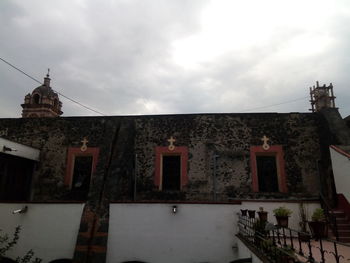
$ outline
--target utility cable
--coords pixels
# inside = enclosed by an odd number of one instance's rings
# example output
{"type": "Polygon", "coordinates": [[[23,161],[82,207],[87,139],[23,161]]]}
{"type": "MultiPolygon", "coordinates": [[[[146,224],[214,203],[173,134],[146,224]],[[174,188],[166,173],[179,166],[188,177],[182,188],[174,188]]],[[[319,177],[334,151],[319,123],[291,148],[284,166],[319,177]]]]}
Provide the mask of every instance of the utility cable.
{"type": "Polygon", "coordinates": [[[275,106],[277,106],[285,104],[291,103],[302,100],[309,98],[307,97],[302,97],[300,98],[299,98],[292,100],[279,103],[270,105],[263,106],[249,109],[243,110],[243,112],[247,112],[255,110],[267,108],[275,106]]]}
{"type": "MultiPolygon", "coordinates": [[[[94,109],[79,102],[66,96],[63,94],[53,89],[53,91],[57,93],[61,96],[70,101],[79,105],[84,108],[94,112],[103,116],[105,116],[107,115],[94,109]]],[[[4,59],[0,57],[1,62],[2,61],[13,68],[31,79],[36,82],[42,85],[43,85],[43,83],[35,78],[31,76],[22,70],[12,64],[4,59]]]]}

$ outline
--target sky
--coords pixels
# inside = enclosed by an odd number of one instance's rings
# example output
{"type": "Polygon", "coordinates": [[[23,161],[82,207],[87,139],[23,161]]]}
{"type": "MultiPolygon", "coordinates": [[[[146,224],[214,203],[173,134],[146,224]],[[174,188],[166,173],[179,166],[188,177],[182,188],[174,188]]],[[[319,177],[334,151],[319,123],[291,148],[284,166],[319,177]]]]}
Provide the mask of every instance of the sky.
{"type": "MultiPolygon", "coordinates": [[[[64,0],[56,1],[34,0],[0,0],[0,56],[33,77],[42,81],[50,67],[51,88],[106,115],[172,114],[193,113],[278,112],[308,112],[310,107],[309,98],[309,88],[319,81],[321,85],[333,83],[337,106],[344,118],[350,114],[350,0],[328,0],[263,0],[175,0],[64,0]]],[[[0,61],[0,118],[20,118],[24,96],[36,88],[39,84],[0,61]]],[[[92,116],[98,114],[60,97],[63,104],[63,116],[92,116]]]]}

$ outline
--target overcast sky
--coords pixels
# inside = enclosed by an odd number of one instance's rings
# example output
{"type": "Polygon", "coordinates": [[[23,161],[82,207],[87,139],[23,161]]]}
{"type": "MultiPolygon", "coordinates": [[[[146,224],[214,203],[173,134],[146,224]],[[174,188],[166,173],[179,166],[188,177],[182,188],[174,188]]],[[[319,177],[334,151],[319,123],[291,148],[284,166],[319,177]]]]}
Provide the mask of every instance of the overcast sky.
{"type": "MultiPolygon", "coordinates": [[[[56,1],[34,0],[0,0],[0,56],[41,81],[50,67],[51,86],[61,93],[108,115],[199,113],[244,112],[307,112],[309,108],[309,88],[318,80],[321,84],[333,82],[337,105],[345,118],[350,112],[350,1],[294,0],[290,1],[250,0],[205,1],[183,0],[124,0],[112,1],[64,0],[56,1]]],[[[39,85],[0,61],[0,117],[20,117],[24,96],[39,85]]],[[[63,105],[64,116],[83,115],[97,115],[61,97],[63,105]]]]}

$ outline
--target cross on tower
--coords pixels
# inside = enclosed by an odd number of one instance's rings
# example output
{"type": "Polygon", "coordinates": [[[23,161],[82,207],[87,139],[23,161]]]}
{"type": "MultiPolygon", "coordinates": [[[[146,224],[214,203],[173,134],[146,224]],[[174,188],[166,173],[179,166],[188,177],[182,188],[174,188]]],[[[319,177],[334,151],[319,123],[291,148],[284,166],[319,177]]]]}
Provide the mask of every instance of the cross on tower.
{"type": "Polygon", "coordinates": [[[174,142],[176,141],[173,137],[172,135],[167,141],[169,142],[169,144],[168,149],[172,151],[173,150],[175,149],[174,142]]]}
{"type": "Polygon", "coordinates": [[[268,143],[268,142],[270,139],[264,135],[261,139],[262,142],[263,140],[263,144],[262,147],[264,150],[268,150],[270,147],[268,143]]]}

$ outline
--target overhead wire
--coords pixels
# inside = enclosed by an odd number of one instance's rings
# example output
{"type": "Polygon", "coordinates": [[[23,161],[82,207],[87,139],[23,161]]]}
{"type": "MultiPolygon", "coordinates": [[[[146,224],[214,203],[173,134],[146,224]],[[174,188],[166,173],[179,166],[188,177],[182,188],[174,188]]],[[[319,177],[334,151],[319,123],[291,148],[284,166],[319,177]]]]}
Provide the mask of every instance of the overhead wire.
{"type": "MultiPolygon", "coordinates": [[[[80,106],[85,108],[86,109],[101,115],[104,116],[106,116],[107,115],[103,113],[90,107],[83,104],[53,89],[56,93],[68,100],[80,106]]],[[[31,79],[36,82],[42,85],[43,83],[25,72],[19,68],[2,58],[0,56],[0,60],[2,61],[13,68],[31,79]]]]}
{"type": "MultiPolygon", "coordinates": [[[[255,110],[267,108],[277,106],[286,104],[302,100],[303,100],[309,97],[302,97],[296,99],[279,103],[269,105],[243,110],[243,112],[249,112],[255,110]]],[[[104,116],[106,116],[107,115],[103,113],[90,107],[83,104],[55,90],[53,90],[61,96],[70,101],[84,108],[101,115],[104,116]]],[[[18,71],[31,79],[36,82],[42,85],[43,83],[25,72],[12,64],[4,59],[0,57],[0,60],[18,71]]]]}
{"type": "Polygon", "coordinates": [[[243,110],[243,112],[247,112],[260,109],[268,108],[270,107],[282,105],[295,102],[297,101],[304,100],[308,98],[307,96],[299,98],[292,100],[283,102],[269,105],[258,107],[253,108],[249,109],[243,110]]]}

